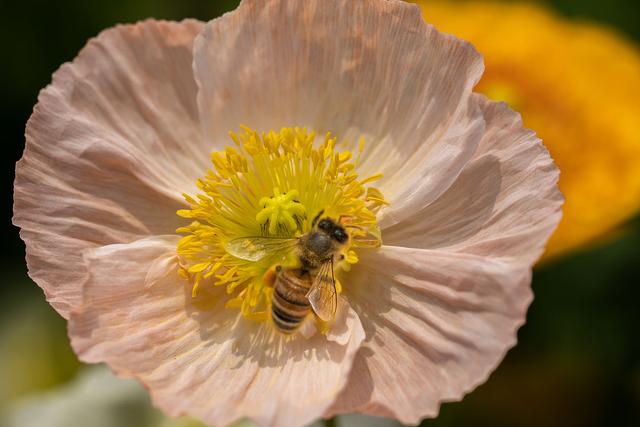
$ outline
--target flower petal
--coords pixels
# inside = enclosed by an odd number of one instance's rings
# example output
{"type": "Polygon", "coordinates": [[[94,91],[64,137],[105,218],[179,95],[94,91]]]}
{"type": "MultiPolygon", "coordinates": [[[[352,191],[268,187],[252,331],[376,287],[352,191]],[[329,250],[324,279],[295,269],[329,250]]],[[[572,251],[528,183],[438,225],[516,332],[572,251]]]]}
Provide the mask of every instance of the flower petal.
{"type": "Polygon", "coordinates": [[[380,250],[367,252],[353,270],[349,285],[344,287],[349,302],[360,315],[367,338],[356,358],[348,384],[338,399],[331,413],[359,411],[372,415],[394,417],[407,424],[417,424],[421,418],[436,416],[441,402],[457,400],[484,381],[516,341],[516,330],[524,323],[526,310],[532,299],[530,287],[530,269],[525,266],[514,266],[499,261],[466,254],[452,254],[436,251],[383,246],[380,250]]]}
{"type": "Polygon", "coordinates": [[[489,101],[481,95],[474,95],[481,108],[487,125],[477,152],[453,185],[436,201],[413,215],[401,224],[384,229],[384,242],[389,245],[432,249],[438,248],[493,257],[511,258],[524,263],[533,263],[541,254],[550,235],[560,221],[563,199],[558,189],[558,170],[545,147],[532,131],[523,129],[520,115],[510,110],[506,104],[489,101]]]}
{"type": "Polygon", "coordinates": [[[261,425],[288,426],[303,425],[322,415],[346,383],[353,359],[365,335],[357,315],[343,303],[335,325],[327,337],[317,334],[307,340],[299,336],[287,338],[273,330],[269,323],[249,321],[236,310],[224,309],[224,287],[201,288],[199,298],[192,299],[190,287],[177,276],[176,265],[168,266],[163,277],[158,279],[158,265],[175,253],[176,237],[146,239],[127,244],[102,247],[87,254],[90,276],[85,288],[85,305],[70,317],[69,331],[73,346],[81,360],[92,363],[105,361],[121,376],[137,378],[151,391],[154,403],[170,415],[191,414],[213,425],[226,425],[243,417],[251,418],[261,425]],[[153,285],[144,281],[153,278],[153,285]],[[153,265],[153,275],[148,272],[153,265]]]}
{"type": "Polygon", "coordinates": [[[369,146],[362,159],[361,170],[363,176],[384,173],[379,187],[392,203],[381,222],[391,224],[433,200],[449,186],[472,155],[482,134],[484,122],[476,104],[470,102],[471,89],[480,77],[483,67],[481,57],[470,44],[439,32],[422,20],[419,7],[398,1],[307,0],[303,1],[272,0],[266,1],[244,0],[236,10],[208,23],[196,41],[194,69],[201,89],[198,98],[205,134],[213,141],[226,140],[226,132],[242,123],[263,131],[293,125],[308,126],[319,132],[329,131],[354,143],[361,135],[366,138],[369,146]]]}
{"type": "Polygon", "coordinates": [[[14,192],[14,224],[22,228],[21,236],[25,242],[30,276],[45,292],[50,303],[65,317],[80,302],[80,288],[85,272],[80,259],[83,250],[100,245],[129,241],[145,235],[173,233],[177,225],[175,211],[184,205],[180,193],[194,188],[195,178],[206,169],[208,158],[200,132],[196,102],[196,86],[191,69],[193,40],[202,23],[190,20],[179,23],[147,21],[133,25],[121,26],[105,31],[89,42],[73,62],[62,66],[54,75],[52,84],[42,91],[26,129],[26,146],[23,157],[17,164],[14,192]]]}

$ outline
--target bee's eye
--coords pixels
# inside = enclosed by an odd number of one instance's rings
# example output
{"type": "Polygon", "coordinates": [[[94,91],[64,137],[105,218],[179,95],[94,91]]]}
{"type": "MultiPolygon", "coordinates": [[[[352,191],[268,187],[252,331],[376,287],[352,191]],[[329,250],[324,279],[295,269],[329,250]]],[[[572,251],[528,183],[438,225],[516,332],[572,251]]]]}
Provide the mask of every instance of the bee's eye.
{"type": "Polygon", "coordinates": [[[340,227],[336,227],[333,232],[332,235],[333,238],[340,243],[343,243],[347,241],[348,237],[347,232],[346,234],[345,230],[340,227]]]}
{"type": "Polygon", "coordinates": [[[331,221],[327,219],[322,219],[318,224],[318,228],[328,232],[332,229],[333,225],[331,221]]]}

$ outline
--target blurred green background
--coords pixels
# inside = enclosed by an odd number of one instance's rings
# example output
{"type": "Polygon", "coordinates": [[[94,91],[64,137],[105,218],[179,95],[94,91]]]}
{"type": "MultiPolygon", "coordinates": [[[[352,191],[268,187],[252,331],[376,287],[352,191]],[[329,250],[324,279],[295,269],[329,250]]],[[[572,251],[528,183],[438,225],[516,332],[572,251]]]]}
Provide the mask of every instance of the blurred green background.
{"type": "MultiPolygon", "coordinates": [[[[538,266],[534,274],[535,300],[529,312],[527,324],[519,332],[519,343],[489,380],[462,402],[444,404],[440,417],[422,424],[432,426],[638,426],[640,420],[640,216],[623,226],[623,231],[599,246],[578,250],[538,266]]],[[[50,82],[51,73],[64,62],[72,60],[89,38],[117,23],[134,21],[150,17],[179,20],[187,16],[207,20],[235,7],[238,1],[156,0],[114,0],[102,2],[21,0],[17,2],[3,2],[0,24],[2,98],[0,116],[2,127],[3,170],[2,191],[4,195],[0,284],[0,414],[15,409],[31,398],[57,390],[75,377],[82,368],[69,348],[64,322],[47,304],[41,291],[26,275],[23,245],[10,221],[14,163],[22,156],[24,127],[40,89],[50,82]]],[[[640,3],[636,0],[554,0],[546,3],[564,16],[584,19],[613,27],[635,43],[640,43],[640,3]]],[[[160,415],[145,408],[146,401],[131,399],[127,407],[120,402],[115,409],[131,415],[130,424],[116,418],[106,424],[81,423],[77,425],[124,425],[153,426],[165,423],[160,415]]]]}

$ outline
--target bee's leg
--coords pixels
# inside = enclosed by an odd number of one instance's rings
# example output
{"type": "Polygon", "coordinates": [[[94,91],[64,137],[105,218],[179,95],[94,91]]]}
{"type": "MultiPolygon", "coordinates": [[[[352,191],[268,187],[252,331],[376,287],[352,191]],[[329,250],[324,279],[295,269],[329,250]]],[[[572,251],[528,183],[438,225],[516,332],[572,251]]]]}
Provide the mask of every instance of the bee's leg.
{"type": "Polygon", "coordinates": [[[316,215],[312,221],[312,228],[315,228],[315,226],[318,221],[320,217],[324,212],[324,209],[321,209],[317,215],[316,215]]]}
{"type": "Polygon", "coordinates": [[[277,274],[281,271],[282,267],[278,265],[267,270],[267,271],[263,276],[263,283],[269,287],[273,287],[275,283],[277,276],[277,274]]]}

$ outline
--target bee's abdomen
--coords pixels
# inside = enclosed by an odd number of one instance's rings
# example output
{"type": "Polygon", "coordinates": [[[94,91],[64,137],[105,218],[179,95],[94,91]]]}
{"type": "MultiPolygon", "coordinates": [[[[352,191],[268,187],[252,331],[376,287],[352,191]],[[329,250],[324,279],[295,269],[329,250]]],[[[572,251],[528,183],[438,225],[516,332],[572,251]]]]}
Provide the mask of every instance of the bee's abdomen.
{"type": "Polygon", "coordinates": [[[306,317],[310,310],[310,304],[306,295],[311,285],[311,280],[309,276],[300,277],[296,274],[296,270],[285,270],[278,274],[274,286],[271,311],[271,317],[277,329],[284,333],[292,333],[300,326],[306,317]]]}

